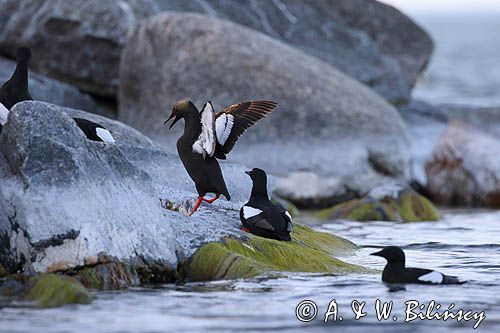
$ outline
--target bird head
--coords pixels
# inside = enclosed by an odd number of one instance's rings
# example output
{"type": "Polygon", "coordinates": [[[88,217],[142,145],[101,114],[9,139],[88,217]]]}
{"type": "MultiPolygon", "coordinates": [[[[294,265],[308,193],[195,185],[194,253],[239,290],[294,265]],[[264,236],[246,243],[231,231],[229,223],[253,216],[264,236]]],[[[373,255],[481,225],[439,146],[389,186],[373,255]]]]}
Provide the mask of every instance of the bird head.
{"type": "Polygon", "coordinates": [[[405,264],[405,255],[402,249],[396,246],[388,246],[377,252],[373,253],[371,253],[371,255],[378,256],[386,259],[388,263],[394,263],[405,264]]]}
{"type": "Polygon", "coordinates": [[[249,175],[252,180],[253,184],[253,187],[252,192],[258,192],[262,194],[267,194],[267,176],[264,170],[257,168],[253,168],[253,169],[249,171],[245,171],[246,174],[249,175]]]}
{"type": "Polygon", "coordinates": [[[165,124],[170,120],[174,118],[174,120],[169,127],[170,130],[180,119],[185,118],[188,113],[193,111],[193,110],[197,112],[197,110],[195,106],[191,101],[187,100],[182,100],[177,102],[176,102],[173,107],[171,115],[169,117],[164,123],[165,124]]]}
{"type": "Polygon", "coordinates": [[[16,52],[16,57],[17,61],[22,62],[28,62],[31,56],[31,52],[29,48],[27,47],[19,47],[16,52]]]}

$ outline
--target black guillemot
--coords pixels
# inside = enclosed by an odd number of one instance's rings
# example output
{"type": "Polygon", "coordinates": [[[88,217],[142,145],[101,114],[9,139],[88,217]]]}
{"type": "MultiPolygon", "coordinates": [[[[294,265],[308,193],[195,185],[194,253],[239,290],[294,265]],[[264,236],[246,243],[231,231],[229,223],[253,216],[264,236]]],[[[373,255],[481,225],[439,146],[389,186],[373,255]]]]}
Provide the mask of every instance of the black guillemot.
{"type": "Polygon", "coordinates": [[[258,236],[285,241],[291,241],[290,233],[292,229],[292,218],[289,212],[279,204],[273,204],[269,199],[267,188],[267,174],[261,169],[255,168],[250,171],[245,172],[251,177],[253,183],[251,195],[249,200],[240,210],[240,219],[244,227],[244,230],[249,232],[258,236]]]}
{"type": "Polygon", "coordinates": [[[382,281],[390,283],[405,283],[428,284],[461,284],[466,283],[453,276],[449,276],[433,270],[417,268],[409,268],[405,267],[405,255],[402,249],[396,246],[389,246],[382,249],[383,250],[370,254],[375,256],[379,256],[386,259],[387,263],[382,274],[382,281]]]}
{"type": "Polygon", "coordinates": [[[246,129],[268,115],[277,107],[277,103],[269,101],[259,101],[245,102],[232,105],[222,111],[215,113],[211,103],[207,102],[200,113],[192,101],[184,100],[176,103],[169,118],[165,122],[174,119],[169,128],[170,129],[182,118],[185,122],[184,132],[177,142],[177,150],[184,167],[195,184],[199,196],[193,209],[189,215],[193,214],[203,201],[211,203],[223,195],[230,201],[230,196],[225,183],[220,166],[217,159],[224,159],[234,146],[236,142],[246,129]],[[208,193],[214,193],[215,197],[209,200],[203,197],[208,193]]]}
{"type": "Polygon", "coordinates": [[[16,54],[16,58],[17,62],[15,70],[11,77],[0,87],[0,132],[5,124],[10,110],[18,102],[26,100],[33,100],[28,89],[28,64],[31,54],[29,48],[23,47],[18,47],[16,54]]]}
{"type": "MultiPolygon", "coordinates": [[[[18,47],[16,54],[17,64],[14,72],[9,80],[4,83],[0,89],[0,133],[7,120],[8,115],[12,107],[19,102],[33,99],[30,94],[28,80],[28,63],[31,57],[31,52],[29,48],[25,47],[18,47]]],[[[110,132],[101,125],[83,118],[73,118],[77,125],[83,132],[89,140],[105,142],[106,143],[116,143],[110,132]]]]}
{"type": "Polygon", "coordinates": [[[101,125],[86,119],[80,118],[73,118],[73,119],[81,130],[82,130],[88,139],[94,141],[98,141],[108,143],[115,143],[115,140],[111,133],[101,125]]]}

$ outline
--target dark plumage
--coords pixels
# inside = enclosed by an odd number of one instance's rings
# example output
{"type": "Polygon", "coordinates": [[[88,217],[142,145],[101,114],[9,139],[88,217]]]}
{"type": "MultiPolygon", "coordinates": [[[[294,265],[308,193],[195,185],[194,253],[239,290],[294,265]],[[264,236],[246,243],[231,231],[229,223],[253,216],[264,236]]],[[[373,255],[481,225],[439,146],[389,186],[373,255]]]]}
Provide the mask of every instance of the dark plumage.
{"type": "Polygon", "coordinates": [[[292,229],[292,220],[291,216],[281,205],[272,203],[269,199],[267,191],[267,177],[265,172],[255,167],[253,170],[245,172],[251,177],[253,184],[251,195],[249,200],[240,210],[240,219],[245,229],[253,234],[264,237],[278,240],[287,241],[291,241],[290,233],[292,229]]]}
{"type": "Polygon", "coordinates": [[[405,268],[405,254],[401,248],[394,246],[388,246],[377,252],[370,254],[373,255],[385,258],[387,262],[382,274],[382,281],[390,283],[405,283],[428,284],[462,284],[466,281],[460,281],[456,276],[449,276],[433,270],[417,268],[405,268]]]}
{"type": "MultiPolygon", "coordinates": [[[[22,101],[29,100],[33,100],[29,92],[28,77],[28,63],[31,56],[31,52],[29,48],[25,47],[19,47],[16,55],[17,61],[16,69],[10,79],[4,83],[0,89],[0,133],[7,119],[8,114],[11,108],[16,104],[22,101]]],[[[101,125],[82,118],[74,118],[74,120],[89,140],[97,141],[101,141],[109,143],[114,143],[114,139],[109,131],[108,131],[101,125]]]]}
{"type": "Polygon", "coordinates": [[[196,204],[191,214],[195,212],[203,200],[211,204],[223,194],[230,201],[230,195],[227,189],[217,158],[224,159],[234,146],[237,140],[243,133],[249,127],[272,112],[277,103],[266,101],[246,102],[233,105],[215,114],[211,102],[205,103],[201,113],[191,101],[184,100],[176,103],[169,118],[165,122],[174,119],[169,129],[173,127],[181,118],[185,120],[184,132],[177,142],[177,149],[181,160],[189,175],[194,182],[199,196],[196,204]],[[209,200],[204,198],[207,193],[214,193],[215,197],[209,200]]]}
{"type": "Polygon", "coordinates": [[[114,143],[115,141],[110,132],[101,125],[97,123],[81,118],[73,118],[75,122],[76,122],[78,126],[84,133],[89,140],[110,143],[114,143]]]}
{"type": "Polygon", "coordinates": [[[16,54],[17,64],[15,70],[10,79],[4,83],[0,89],[0,103],[10,110],[16,103],[26,100],[32,100],[28,87],[28,63],[31,56],[31,53],[29,49],[25,47],[19,47],[16,54]]]}
{"type": "Polygon", "coordinates": [[[16,53],[17,63],[15,70],[11,77],[0,88],[0,134],[5,123],[6,123],[9,111],[15,104],[24,100],[33,100],[28,89],[28,64],[31,54],[30,50],[25,47],[18,48],[16,53]]]}

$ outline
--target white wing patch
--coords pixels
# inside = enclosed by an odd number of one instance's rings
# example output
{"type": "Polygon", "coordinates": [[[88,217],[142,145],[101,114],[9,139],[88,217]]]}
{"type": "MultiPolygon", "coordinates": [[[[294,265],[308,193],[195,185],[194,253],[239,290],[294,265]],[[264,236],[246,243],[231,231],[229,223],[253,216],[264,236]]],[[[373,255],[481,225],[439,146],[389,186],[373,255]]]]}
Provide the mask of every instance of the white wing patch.
{"type": "Polygon", "coordinates": [[[226,142],[230,134],[234,124],[234,116],[230,114],[223,113],[223,114],[216,118],[215,125],[217,140],[220,145],[224,145],[226,142]]]}
{"type": "Polygon", "coordinates": [[[100,127],[96,128],[96,134],[103,142],[108,143],[115,143],[115,140],[109,131],[103,128],[98,128],[100,127]]]}
{"type": "Polygon", "coordinates": [[[442,283],[444,278],[442,274],[438,272],[434,271],[431,272],[426,274],[419,277],[418,280],[424,282],[429,282],[434,284],[438,284],[442,283]]]}
{"type": "Polygon", "coordinates": [[[290,220],[291,222],[293,220],[291,214],[287,211],[285,211],[285,215],[287,215],[287,216],[290,220]]]}
{"type": "Polygon", "coordinates": [[[212,105],[209,101],[204,106],[201,112],[201,118],[202,130],[198,138],[193,145],[193,151],[197,153],[202,154],[204,158],[208,155],[210,157],[214,155],[216,145],[215,136],[214,113],[212,105]]]}
{"type": "Polygon", "coordinates": [[[0,123],[2,126],[6,123],[9,112],[9,111],[1,102],[0,105],[0,123]]]}
{"type": "Polygon", "coordinates": [[[261,211],[263,210],[258,209],[248,206],[243,206],[243,217],[246,219],[252,218],[253,217],[263,212],[261,211]]]}

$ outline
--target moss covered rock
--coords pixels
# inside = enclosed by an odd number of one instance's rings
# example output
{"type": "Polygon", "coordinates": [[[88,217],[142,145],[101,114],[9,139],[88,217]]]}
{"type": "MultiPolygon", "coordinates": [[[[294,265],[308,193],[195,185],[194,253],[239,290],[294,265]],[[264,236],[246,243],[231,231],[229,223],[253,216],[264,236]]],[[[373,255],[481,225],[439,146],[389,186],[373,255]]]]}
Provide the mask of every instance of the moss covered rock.
{"type": "Polygon", "coordinates": [[[423,196],[411,189],[395,187],[390,190],[386,188],[372,190],[367,197],[360,199],[354,199],[323,210],[316,214],[316,218],[327,219],[343,219],[359,221],[390,221],[399,222],[422,221],[435,221],[439,219],[440,215],[433,203],[423,196]]]}
{"type": "Polygon", "coordinates": [[[30,279],[28,289],[25,294],[24,299],[33,302],[36,306],[45,308],[50,307],[56,307],[68,304],[86,304],[91,302],[93,298],[92,296],[85,288],[82,284],[74,279],[64,276],[52,274],[45,274],[36,276],[30,279]]]}
{"type": "Polygon", "coordinates": [[[80,269],[75,276],[85,287],[98,290],[112,290],[119,289],[134,285],[139,285],[140,281],[139,277],[135,270],[131,269],[130,266],[120,262],[112,262],[110,263],[104,263],[93,266],[80,269]]]}
{"type": "Polygon", "coordinates": [[[285,242],[268,239],[249,234],[247,239],[226,238],[223,242],[214,242],[206,244],[196,251],[187,264],[185,271],[186,279],[192,281],[203,281],[224,279],[250,278],[268,272],[280,271],[287,272],[298,272],[343,273],[368,271],[361,267],[347,263],[333,257],[333,255],[340,255],[357,249],[356,245],[342,238],[329,234],[315,231],[306,226],[295,224],[291,242],[285,242]]]}

